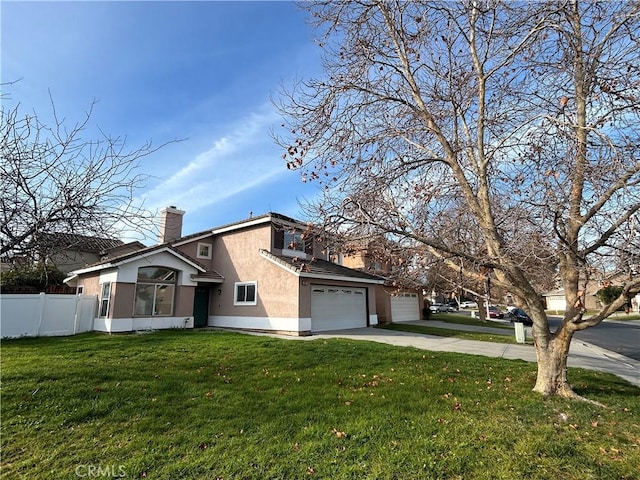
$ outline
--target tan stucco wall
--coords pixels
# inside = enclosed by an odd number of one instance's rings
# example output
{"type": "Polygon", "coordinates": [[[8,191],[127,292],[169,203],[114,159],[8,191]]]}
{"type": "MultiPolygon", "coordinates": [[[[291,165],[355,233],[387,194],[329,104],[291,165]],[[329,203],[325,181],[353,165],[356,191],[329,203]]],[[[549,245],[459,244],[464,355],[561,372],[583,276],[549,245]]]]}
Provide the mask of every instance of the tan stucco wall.
{"type": "Polygon", "coordinates": [[[212,235],[207,236],[199,238],[185,244],[177,246],[176,249],[184,253],[202,265],[209,270],[213,268],[213,254],[212,259],[198,258],[197,253],[197,248],[199,243],[211,244],[211,245],[215,244],[215,240],[212,235]]]}
{"type": "Polygon", "coordinates": [[[116,283],[112,285],[111,314],[110,318],[130,318],[133,316],[135,296],[135,284],[127,283],[116,283]]]}
{"type": "Polygon", "coordinates": [[[350,268],[357,269],[365,269],[365,253],[361,251],[352,254],[348,254],[343,256],[342,262],[343,266],[350,268]]]}
{"type": "Polygon", "coordinates": [[[375,289],[376,291],[376,307],[378,318],[378,322],[381,324],[391,323],[392,319],[391,316],[391,300],[390,296],[388,292],[383,285],[377,285],[375,289]]]}
{"type": "Polygon", "coordinates": [[[174,316],[181,316],[188,317],[193,315],[193,304],[195,292],[195,287],[183,286],[179,286],[176,291],[174,303],[174,316]]]}
{"type": "Polygon", "coordinates": [[[83,294],[91,295],[94,294],[100,296],[99,274],[95,274],[93,275],[87,276],[80,278],[78,282],[78,286],[83,286],[83,294]]]}
{"type": "Polygon", "coordinates": [[[294,318],[298,317],[298,279],[294,274],[287,271],[260,255],[260,249],[269,250],[271,245],[271,225],[268,224],[251,229],[221,234],[214,243],[213,256],[213,268],[225,277],[224,284],[212,286],[212,297],[209,315],[257,317],[273,317],[294,318]],[[257,281],[257,306],[234,306],[234,295],[235,283],[240,281],[244,282],[257,281]],[[218,294],[219,289],[223,292],[218,294]]]}

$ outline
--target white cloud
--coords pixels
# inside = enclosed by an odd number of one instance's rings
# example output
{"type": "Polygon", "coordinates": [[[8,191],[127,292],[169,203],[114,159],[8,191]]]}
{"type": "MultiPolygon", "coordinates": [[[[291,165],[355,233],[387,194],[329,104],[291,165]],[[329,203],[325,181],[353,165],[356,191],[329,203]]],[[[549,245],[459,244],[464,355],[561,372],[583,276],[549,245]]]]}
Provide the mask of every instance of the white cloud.
{"type": "MultiPolygon", "coordinates": [[[[282,163],[278,149],[269,135],[269,128],[278,118],[277,113],[264,107],[263,111],[255,112],[235,123],[210,142],[211,148],[196,154],[182,167],[178,169],[168,178],[164,180],[142,195],[146,206],[151,209],[160,209],[168,205],[175,205],[181,209],[192,212],[261,185],[287,172],[282,163]]],[[[176,164],[176,166],[184,165],[183,161],[176,164]]]]}

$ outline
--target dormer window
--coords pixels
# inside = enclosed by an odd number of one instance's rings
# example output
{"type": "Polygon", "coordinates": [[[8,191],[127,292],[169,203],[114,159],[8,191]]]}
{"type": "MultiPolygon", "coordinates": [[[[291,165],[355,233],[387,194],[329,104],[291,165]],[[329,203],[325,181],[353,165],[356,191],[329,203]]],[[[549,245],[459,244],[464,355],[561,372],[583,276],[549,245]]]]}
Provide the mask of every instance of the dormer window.
{"type": "Polygon", "coordinates": [[[277,254],[293,257],[310,258],[313,253],[313,236],[305,230],[292,227],[275,227],[273,235],[273,248],[277,250],[277,254]]]}
{"type": "Polygon", "coordinates": [[[303,252],[306,251],[305,247],[305,243],[304,234],[298,231],[284,231],[284,248],[288,250],[303,252]]]}

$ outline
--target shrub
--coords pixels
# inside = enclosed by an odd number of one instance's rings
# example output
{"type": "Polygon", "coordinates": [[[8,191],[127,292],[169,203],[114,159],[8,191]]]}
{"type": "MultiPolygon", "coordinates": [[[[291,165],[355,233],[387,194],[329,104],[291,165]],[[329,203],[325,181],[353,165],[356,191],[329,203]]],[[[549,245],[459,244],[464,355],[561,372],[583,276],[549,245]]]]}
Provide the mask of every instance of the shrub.
{"type": "Polygon", "coordinates": [[[0,278],[0,285],[5,286],[27,286],[36,288],[40,291],[44,291],[47,286],[54,285],[62,285],[65,277],[65,274],[53,265],[46,265],[41,262],[35,265],[29,266],[17,267],[7,272],[3,272],[0,278]]]}
{"type": "Polygon", "coordinates": [[[596,296],[604,305],[608,305],[612,303],[616,299],[620,296],[624,288],[621,286],[610,285],[601,289],[596,292],[596,296]]]}

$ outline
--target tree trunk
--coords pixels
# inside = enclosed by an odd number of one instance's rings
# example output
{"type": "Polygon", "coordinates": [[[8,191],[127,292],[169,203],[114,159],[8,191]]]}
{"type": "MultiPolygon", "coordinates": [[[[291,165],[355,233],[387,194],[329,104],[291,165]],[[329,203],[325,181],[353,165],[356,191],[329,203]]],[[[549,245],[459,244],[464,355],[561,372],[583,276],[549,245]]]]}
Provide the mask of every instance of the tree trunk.
{"type": "Polygon", "coordinates": [[[540,342],[537,338],[535,344],[538,366],[536,383],[533,390],[547,396],[557,396],[573,398],[577,397],[568,381],[567,374],[567,361],[573,332],[569,332],[566,328],[561,328],[550,338],[548,342],[540,342]]]}

